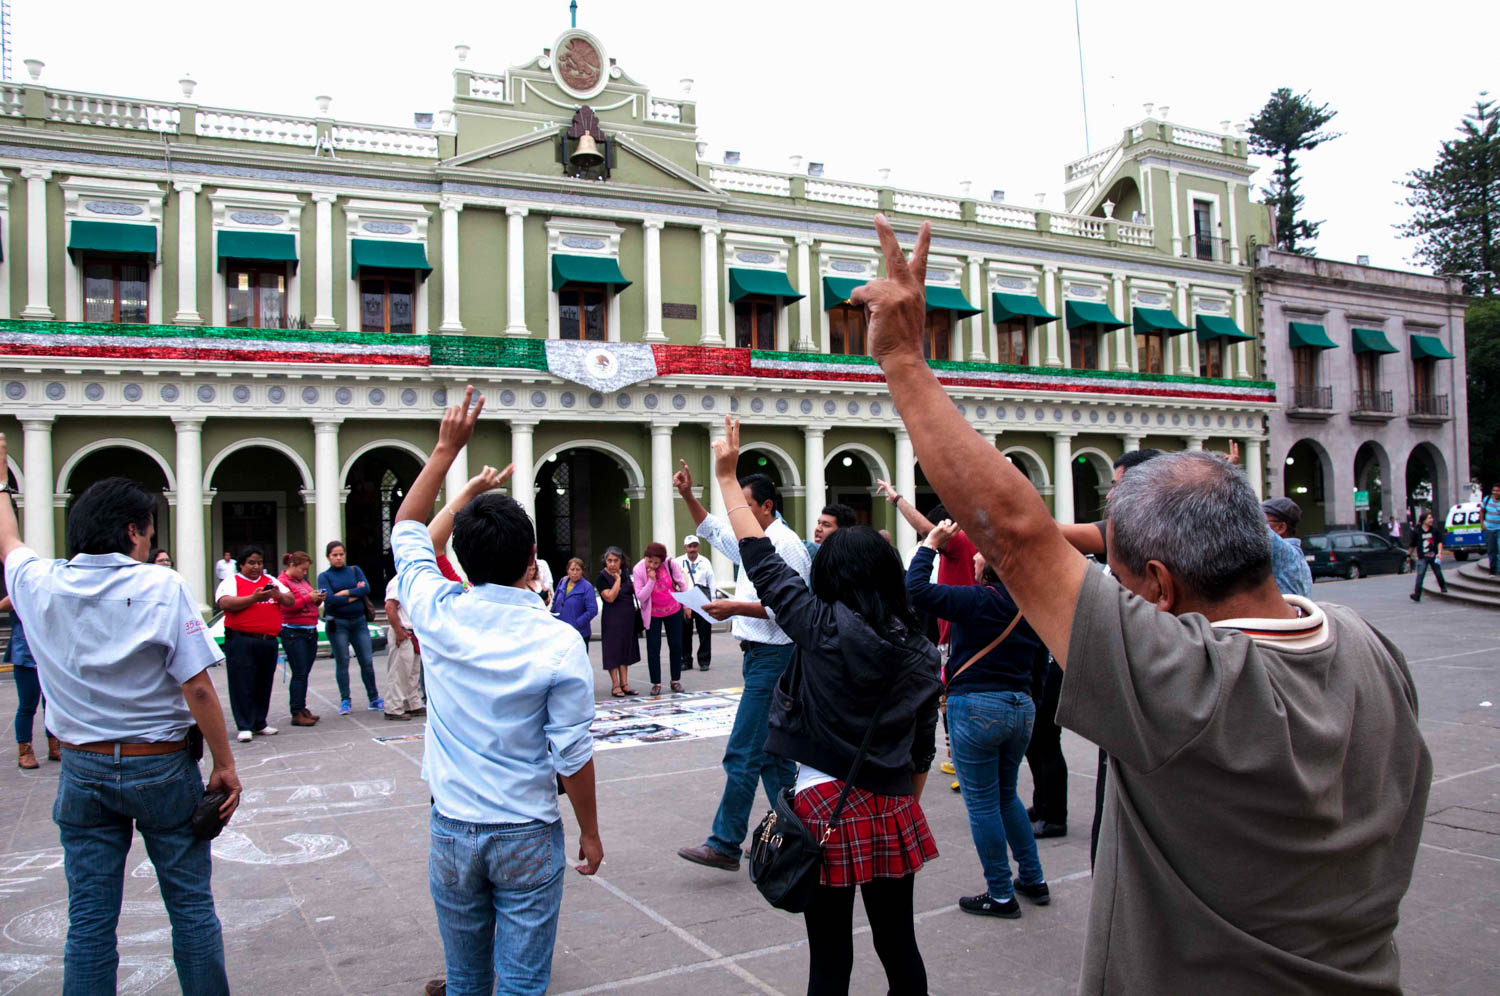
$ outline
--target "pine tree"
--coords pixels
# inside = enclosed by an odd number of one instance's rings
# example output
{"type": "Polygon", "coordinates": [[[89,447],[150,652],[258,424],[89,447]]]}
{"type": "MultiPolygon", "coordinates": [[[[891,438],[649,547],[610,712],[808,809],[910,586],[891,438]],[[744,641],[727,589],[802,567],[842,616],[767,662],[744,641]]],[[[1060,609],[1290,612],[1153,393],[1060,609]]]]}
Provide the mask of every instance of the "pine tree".
{"type": "Polygon", "coordinates": [[[1431,169],[1417,169],[1408,174],[1404,184],[1411,193],[1406,202],[1414,211],[1411,221],[1397,228],[1403,236],[1419,240],[1414,253],[1415,258],[1431,266],[1436,272],[1462,275],[1467,293],[1491,296],[1497,291],[1496,271],[1500,269],[1500,110],[1484,91],[1458,127],[1459,137],[1443,142],[1436,163],[1431,169]]]}
{"type": "Polygon", "coordinates": [[[1291,89],[1282,87],[1274,91],[1262,109],[1250,120],[1248,130],[1252,151],[1278,160],[1271,183],[1261,191],[1274,211],[1276,240],[1279,248],[1303,254],[1311,253],[1310,242],[1315,239],[1321,224],[1299,217],[1304,201],[1297,189],[1300,183],[1296,154],[1337,138],[1342,133],[1323,131],[1324,127],[1338,112],[1328,110],[1328,105],[1313,106],[1308,93],[1294,94],[1291,89]]]}

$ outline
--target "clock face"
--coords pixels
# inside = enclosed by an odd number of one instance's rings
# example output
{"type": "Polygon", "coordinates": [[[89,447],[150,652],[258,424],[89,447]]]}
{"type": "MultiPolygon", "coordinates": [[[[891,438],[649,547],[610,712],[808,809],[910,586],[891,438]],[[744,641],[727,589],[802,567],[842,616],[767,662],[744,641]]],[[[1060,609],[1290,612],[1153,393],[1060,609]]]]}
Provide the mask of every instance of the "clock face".
{"type": "Polygon", "coordinates": [[[565,38],[558,48],[555,63],[557,77],[564,88],[577,96],[590,96],[597,93],[604,78],[603,58],[599,47],[588,38],[580,34],[565,38]]]}

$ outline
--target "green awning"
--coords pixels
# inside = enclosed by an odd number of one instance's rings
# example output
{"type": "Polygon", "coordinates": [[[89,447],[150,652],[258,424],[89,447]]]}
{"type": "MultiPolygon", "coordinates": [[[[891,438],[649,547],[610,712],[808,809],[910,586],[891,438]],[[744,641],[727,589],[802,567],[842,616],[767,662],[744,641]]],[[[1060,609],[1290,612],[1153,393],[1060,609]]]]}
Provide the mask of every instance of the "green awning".
{"type": "Polygon", "coordinates": [[[1291,348],[1304,348],[1323,349],[1336,348],[1337,344],[1328,336],[1324,327],[1320,324],[1297,322],[1289,322],[1289,343],[1291,348]]]}
{"type": "Polygon", "coordinates": [[[227,260],[242,260],[297,264],[297,259],[294,235],[288,233],[223,230],[218,233],[218,268],[222,271],[227,260]]]}
{"type": "Polygon", "coordinates": [[[926,311],[947,310],[953,311],[956,317],[966,317],[979,314],[981,310],[968,302],[960,288],[927,285],[925,289],[926,311]]]}
{"type": "Polygon", "coordinates": [[[1357,353],[1377,353],[1386,354],[1399,352],[1399,350],[1389,342],[1381,330],[1354,328],[1352,332],[1353,336],[1353,350],[1357,353]]]}
{"type": "Polygon", "coordinates": [[[864,285],[867,281],[860,279],[824,276],[822,280],[823,300],[824,310],[830,310],[846,303],[854,290],[858,287],[864,285]]]}
{"type": "Polygon", "coordinates": [[[1195,320],[1197,341],[1204,342],[1220,339],[1235,341],[1244,341],[1253,340],[1253,336],[1242,331],[1231,317],[1202,314],[1198,314],[1195,320]]]}
{"type": "Polygon", "coordinates": [[[1100,331],[1106,331],[1126,327],[1127,323],[1119,319],[1112,313],[1107,305],[1100,303],[1077,301],[1066,301],[1065,306],[1065,319],[1067,328],[1093,327],[1100,331]]]}
{"type": "Polygon", "coordinates": [[[1142,307],[1134,307],[1133,312],[1133,326],[1137,331],[1149,333],[1154,332],[1164,332],[1171,336],[1193,331],[1191,327],[1180,322],[1171,310],[1142,307]]]}
{"type": "Polygon", "coordinates": [[[612,257],[556,254],[551,257],[552,290],[557,291],[567,284],[600,284],[620,289],[630,286],[631,282],[624,277],[617,260],[612,257]]]}
{"type": "Polygon", "coordinates": [[[994,292],[992,296],[993,321],[998,322],[1019,318],[1030,317],[1036,319],[1038,324],[1043,324],[1057,320],[1057,316],[1046,311],[1035,296],[1029,295],[994,292]]]}
{"type": "Polygon", "coordinates": [[[110,222],[74,221],[70,229],[67,251],[71,254],[78,252],[109,253],[119,255],[154,256],[157,250],[156,229],[151,226],[110,222]]]}
{"type": "Polygon", "coordinates": [[[1454,359],[1454,355],[1443,344],[1439,338],[1435,336],[1422,334],[1411,334],[1410,338],[1413,358],[1448,359],[1454,359]]]}
{"type": "Polygon", "coordinates": [[[736,301],[751,295],[769,296],[794,300],[799,300],[805,296],[797,291],[791,284],[785,271],[748,268],[729,268],[730,302],[736,301]]]}
{"type": "Polygon", "coordinates": [[[419,242],[359,239],[352,239],[351,244],[351,268],[356,277],[361,269],[372,268],[396,270],[419,271],[423,279],[433,270],[426,258],[425,245],[419,242]]]}

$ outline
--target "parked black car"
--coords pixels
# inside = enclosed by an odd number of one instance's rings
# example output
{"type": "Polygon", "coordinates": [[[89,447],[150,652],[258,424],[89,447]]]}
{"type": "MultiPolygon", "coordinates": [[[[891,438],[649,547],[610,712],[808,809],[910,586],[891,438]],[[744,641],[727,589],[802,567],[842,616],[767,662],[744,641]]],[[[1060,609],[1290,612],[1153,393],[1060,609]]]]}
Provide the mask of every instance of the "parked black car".
{"type": "Polygon", "coordinates": [[[1383,536],[1372,533],[1354,530],[1340,530],[1304,537],[1302,544],[1313,577],[1330,576],[1348,579],[1382,573],[1406,573],[1409,566],[1407,551],[1383,536]]]}

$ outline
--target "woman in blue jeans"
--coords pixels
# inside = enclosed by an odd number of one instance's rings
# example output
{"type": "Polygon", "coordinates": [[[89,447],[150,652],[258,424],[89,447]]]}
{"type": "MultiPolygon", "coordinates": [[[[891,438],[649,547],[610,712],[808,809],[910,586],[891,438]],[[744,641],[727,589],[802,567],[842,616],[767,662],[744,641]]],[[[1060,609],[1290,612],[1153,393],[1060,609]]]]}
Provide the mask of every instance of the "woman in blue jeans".
{"type": "Polygon", "coordinates": [[[931,530],[909,565],[906,582],[914,607],[950,622],[951,653],[946,668],[946,712],[953,759],[986,883],[985,893],[960,898],[960,908],[968,913],[1014,919],[1022,915],[1015,892],[1042,906],[1050,902],[1031,824],[1016,790],[1019,768],[1031,736],[1036,714],[1030,694],[1036,667],[1045,667],[1048,653],[1031,627],[1019,616],[1014,601],[980,554],[975,554],[975,584],[967,587],[931,583],[933,560],[937,552],[959,529],[951,520],[944,520],[931,530]],[[1007,848],[1014,854],[1019,873],[1013,883],[1007,848]]]}
{"type": "Polygon", "coordinates": [[[325,629],[334,663],[336,680],[340,696],[339,715],[349,715],[351,711],[351,695],[348,671],[349,652],[351,644],[358,661],[370,711],[384,711],[384,703],[378,692],[373,664],[371,640],[365,610],[365,600],[370,594],[370,586],[360,567],[346,564],[347,552],[341,541],[335,540],[328,543],[325,551],[330,567],[317,576],[318,588],[325,594],[324,607],[325,629]]]}

